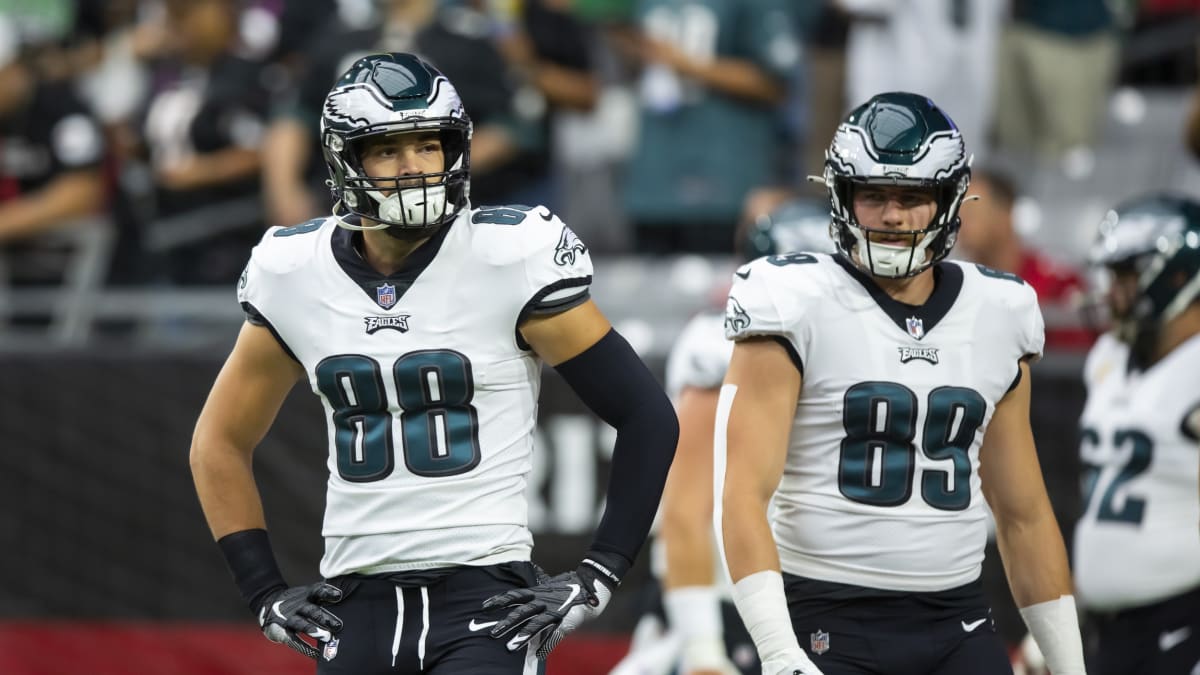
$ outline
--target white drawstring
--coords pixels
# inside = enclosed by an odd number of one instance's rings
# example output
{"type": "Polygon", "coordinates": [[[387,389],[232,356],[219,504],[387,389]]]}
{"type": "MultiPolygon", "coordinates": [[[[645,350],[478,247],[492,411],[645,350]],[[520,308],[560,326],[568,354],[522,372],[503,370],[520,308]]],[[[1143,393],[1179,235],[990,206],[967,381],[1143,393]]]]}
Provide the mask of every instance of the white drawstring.
{"type": "Polygon", "coordinates": [[[426,640],[429,630],[429,600],[427,587],[422,586],[420,589],[423,607],[422,613],[423,627],[419,638],[418,647],[419,666],[422,671],[424,670],[423,662],[425,654],[426,640]]]}
{"type": "Polygon", "coordinates": [[[397,654],[398,654],[403,626],[404,602],[402,588],[398,586],[395,589],[397,604],[397,617],[393,643],[392,646],[392,667],[395,668],[397,654]]]}

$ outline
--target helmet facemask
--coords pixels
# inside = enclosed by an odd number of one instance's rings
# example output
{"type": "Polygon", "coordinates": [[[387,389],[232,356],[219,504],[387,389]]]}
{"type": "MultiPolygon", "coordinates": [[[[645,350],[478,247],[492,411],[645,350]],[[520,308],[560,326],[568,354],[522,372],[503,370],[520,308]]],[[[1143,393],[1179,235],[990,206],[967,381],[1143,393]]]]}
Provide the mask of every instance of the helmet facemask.
{"type": "Polygon", "coordinates": [[[381,129],[368,128],[347,138],[330,131],[325,134],[324,152],[332,177],[329,184],[337,201],[333,210],[343,221],[343,225],[352,229],[383,229],[397,237],[425,236],[455,216],[467,202],[469,169],[469,125],[453,118],[440,118],[409,124],[407,129],[395,124],[378,125],[381,129]],[[392,176],[369,176],[362,165],[362,150],[381,136],[405,133],[419,133],[423,130],[435,130],[438,134],[445,160],[443,170],[438,172],[392,176]],[[359,216],[359,224],[344,222],[347,215],[359,216]],[[370,221],[376,225],[365,225],[360,221],[370,221]]]}
{"type": "Polygon", "coordinates": [[[888,278],[902,278],[914,276],[945,258],[954,246],[961,223],[958,214],[969,180],[969,170],[962,173],[956,181],[933,181],[893,178],[866,178],[854,176],[838,176],[827,168],[825,179],[833,184],[830,189],[833,208],[833,220],[831,227],[839,252],[871,275],[888,278]],[[936,209],[931,220],[924,228],[913,230],[900,230],[889,228],[870,228],[860,223],[854,211],[854,193],[867,186],[922,190],[932,189],[936,209]],[[889,244],[871,240],[872,236],[907,239],[907,243],[889,244]]]}

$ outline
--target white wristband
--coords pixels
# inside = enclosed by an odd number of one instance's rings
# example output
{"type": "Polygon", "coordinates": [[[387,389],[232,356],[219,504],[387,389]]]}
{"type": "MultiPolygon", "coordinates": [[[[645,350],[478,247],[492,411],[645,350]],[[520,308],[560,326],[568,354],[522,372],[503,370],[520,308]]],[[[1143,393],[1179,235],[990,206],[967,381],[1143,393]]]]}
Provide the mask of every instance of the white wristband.
{"type": "Polygon", "coordinates": [[[1073,595],[1064,595],[1055,600],[1038,603],[1019,610],[1031,634],[1044,655],[1047,668],[1055,675],[1085,675],[1085,671],[1082,644],[1075,602],[1073,595]]]}
{"type": "Polygon", "coordinates": [[[687,670],[716,670],[724,663],[725,653],[719,596],[715,586],[689,586],[668,590],[664,595],[664,605],[667,618],[672,630],[683,639],[683,659],[687,670]]]}
{"type": "Polygon", "coordinates": [[[747,576],[735,583],[733,589],[733,598],[744,623],[754,642],[761,659],[764,663],[774,658],[791,658],[798,653],[803,654],[793,629],[787,607],[781,573],[773,570],[764,570],[747,576]]]}

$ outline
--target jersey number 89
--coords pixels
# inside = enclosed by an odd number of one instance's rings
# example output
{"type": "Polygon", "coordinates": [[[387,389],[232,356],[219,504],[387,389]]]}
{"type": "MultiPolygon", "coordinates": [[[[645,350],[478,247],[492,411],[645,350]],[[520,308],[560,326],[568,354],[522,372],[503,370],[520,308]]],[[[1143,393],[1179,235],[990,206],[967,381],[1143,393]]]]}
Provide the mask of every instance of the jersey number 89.
{"type": "MultiPolygon", "coordinates": [[[[915,440],[918,403],[916,394],[903,385],[892,382],[863,382],[850,387],[845,394],[843,418],[845,436],[842,442],[839,463],[839,491],[852,501],[876,506],[893,507],[906,503],[911,497],[916,464],[915,440]]],[[[952,471],[924,470],[921,482],[921,495],[925,502],[936,509],[953,511],[966,509],[970,503],[970,447],[986,413],[986,403],[979,393],[971,389],[947,386],[934,389],[928,396],[921,452],[932,460],[951,460],[952,471]]]]}
{"type": "MultiPolygon", "coordinates": [[[[392,373],[400,409],[401,442],[405,464],[410,472],[419,476],[442,477],[464,473],[474,468],[480,461],[477,409],[470,403],[473,397],[473,379],[469,360],[461,353],[451,350],[419,350],[402,355],[393,365],[392,373]]],[[[338,473],[343,479],[353,482],[379,481],[392,473],[395,462],[392,417],[379,362],[364,355],[350,354],[329,357],[321,361],[315,369],[318,388],[333,408],[333,422],[338,473]]]]}

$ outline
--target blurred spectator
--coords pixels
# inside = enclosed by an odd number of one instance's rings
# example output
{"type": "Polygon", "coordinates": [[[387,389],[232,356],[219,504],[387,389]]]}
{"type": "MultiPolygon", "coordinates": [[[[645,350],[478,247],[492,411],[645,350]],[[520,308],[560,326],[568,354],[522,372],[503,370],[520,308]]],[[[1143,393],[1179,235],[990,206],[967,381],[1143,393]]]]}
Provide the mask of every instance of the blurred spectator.
{"type": "MultiPolygon", "coordinates": [[[[820,9],[807,23],[800,24],[804,42],[804,109],[805,114],[804,137],[811,139],[831,139],[846,113],[846,50],[849,31],[849,18],[833,0],[821,0],[815,3],[820,9]]],[[[827,194],[823,185],[811,184],[804,180],[807,175],[821,173],[828,144],[821,142],[809,142],[804,144],[802,164],[797,172],[800,189],[815,198],[824,199],[827,194]]]]}
{"type": "Polygon", "coordinates": [[[848,38],[846,62],[846,93],[850,101],[864,101],[884,91],[912,91],[936,100],[955,122],[965,138],[972,140],[970,150],[978,159],[986,156],[996,75],[996,49],[1004,7],[1002,0],[836,0],[837,4],[852,17],[848,38]]]}
{"type": "Polygon", "coordinates": [[[165,31],[170,37],[161,60],[154,66],[150,97],[140,127],[153,178],[154,200],[153,221],[145,225],[144,240],[150,250],[166,253],[158,277],[177,283],[226,283],[237,279],[252,246],[261,236],[258,173],[267,97],[262,76],[263,64],[239,56],[238,7],[235,0],[166,0],[165,31]]]}
{"type": "Polygon", "coordinates": [[[1116,64],[1118,44],[1113,15],[1106,0],[1014,0],[1013,19],[1002,36],[996,100],[996,140],[998,149],[1034,154],[1047,159],[1059,159],[1070,151],[1086,154],[1095,143],[1116,64]]]}
{"type": "Polygon", "coordinates": [[[785,98],[787,82],[801,61],[791,0],[718,0],[714,1],[640,0],[635,14],[641,30],[622,35],[620,48],[642,65],[640,135],[626,175],[626,206],[633,222],[639,252],[662,253],[681,251],[724,252],[731,237],[748,190],[771,181],[779,151],[777,114],[785,98]]]}
{"type": "MultiPolygon", "coordinates": [[[[331,30],[308,64],[293,98],[278,104],[265,144],[266,163],[263,168],[269,219],[273,224],[289,224],[329,212],[328,189],[323,186],[326,173],[319,147],[317,127],[323,98],[334,78],[357,58],[373,51],[405,51],[420,54],[455,83],[474,124],[471,162],[473,203],[518,203],[524,200],[544,201],[549,165],[545,144],[546,97],[533,85],[513,78],[496,42],[494,17],[483,11],[473,0],[440,3],[435,0],[384,0],[376,4],[382,15],[353,15],[354,3],[344,3],[340,25],[331,30]]],[[[545,63],[524,42],[525,67],[535,70],[545,63]]]]}
{"type": "Polygon", "coordinates": [[[789,200],[803,194],[823,201],[827,196],[823,185],[805,180],[808,175],[821,172],[826,146],[820,143],[806,143],[806,138],[832,138],[844,114],[846,57],[845,52],[849,25],[847,15],[831,0],[824,0],[819,2],[805,3],[796,8],[797,34],[803,39],[804,53],[802,67],[796,70],[789,85],[788,101],[782,112],[789,141],[795,151],[791,156],[781,158],[784,162],[774,183],[756,187],[747,194],[738,227],[745,227],[766,216],[789,200]]]}
{"type": "Polygon", "coordinates": [[[97,124],[72,91],[68,83],[47,81],[34,69],[27,48],[23,51],[18,27],[10,18],[0,15],[0,149],[0,243],[29,238],[100,210],[104,205],[105,190],[101,167],[105,145],[97,124]]]}
{"type": "Polygon", "coordinates": [[[1046,335],[1047,346],[1070,349],[1083,349],[1089,346],[1094,338],[1092,332],[1083,327],[1080,312],[1084,282],[1079,271],[1026,245],[1019,234],[1014,217],[1015,207],[1019,195],[1012,180],[998,170],[978,169],[973,171],[967,198],[978,198],[965,203],[960,212],[962,223],[956,250],[967,260],[1004,272],[1016,274],[1035,290],[1047,322],[1046,335]]]}

